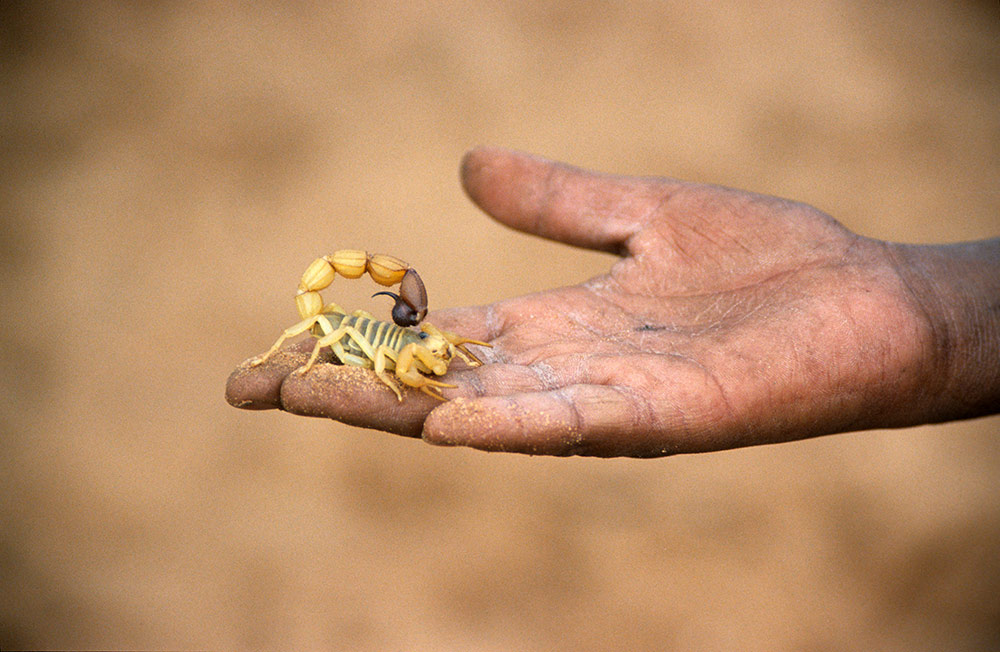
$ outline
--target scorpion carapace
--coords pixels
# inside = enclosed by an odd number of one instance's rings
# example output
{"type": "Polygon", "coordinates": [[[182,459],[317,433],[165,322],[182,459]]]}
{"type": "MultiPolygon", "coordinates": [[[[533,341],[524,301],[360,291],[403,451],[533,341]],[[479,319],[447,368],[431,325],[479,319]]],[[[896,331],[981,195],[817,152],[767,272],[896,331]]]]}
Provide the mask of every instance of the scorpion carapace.
{"type": "Polygon", "coordinates": [[[262,365],[288,338],[310,331],[317,340],[307,364],[294,373],[305,375],[314,366],[322,347],[329,347],[341,364],[371,368],[402,402],[399,384],[386,372],[394,371],[396,379],[439,400],[444,400],[440,387],[455,387],[427,375],[445,375],[452,360],[456,355],[471,367],[483,364],[467,347],[468,343],[487,347],[492,345],[444,331],[428,323],[420,323],[427,314],[427,297],[425,287],[416,270],[400,259],[383,254],[370,254],[362,250],[340,250],[310,263],[300,281],[295,301],[302,321],[286,329],[267,353],[251,361],[250,366],[262,365]],[[337,273],[354,280],[366,272],[380,285],[390,286],[400,283],[400,293],[379,292],[374,295],[386,294],[394,298],[393,323],[377,320],[371,314],[359,309],[349,314],[333,302],[324,304],[320,292],[331,284],[337,273]]]}

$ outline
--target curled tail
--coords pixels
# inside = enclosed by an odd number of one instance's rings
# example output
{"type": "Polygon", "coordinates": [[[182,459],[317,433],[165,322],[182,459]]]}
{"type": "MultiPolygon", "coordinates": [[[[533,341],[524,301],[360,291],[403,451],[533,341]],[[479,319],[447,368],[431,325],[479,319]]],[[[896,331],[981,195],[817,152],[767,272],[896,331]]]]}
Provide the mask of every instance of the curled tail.
{"type": "Polygon", "coordinates": [[[363,250],[340,250],[314,260],[303,274],[298,287],[296,302],[300,315],[304,320],[323,312],[323,301],[319,291],[329,286],[338,273],[348,279],[358,278],[367,272],[377,284],[388,286],[400,284],[400,293],[379,292],[374,295],[387,294],[396,300],[392,311],[393,321],[400,326],[412,326],[420,323],[427,314],[427,297],[425,287],[416,270],[403,260],[384,254],[371,254],[363,250]]]}

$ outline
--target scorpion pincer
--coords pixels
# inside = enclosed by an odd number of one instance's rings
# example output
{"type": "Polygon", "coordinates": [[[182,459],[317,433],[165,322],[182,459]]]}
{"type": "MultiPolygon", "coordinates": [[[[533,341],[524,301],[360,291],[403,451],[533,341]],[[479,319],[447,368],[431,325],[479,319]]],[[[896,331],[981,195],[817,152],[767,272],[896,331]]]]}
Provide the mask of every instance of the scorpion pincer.
{"type": "Polygon", "coordinates": [[[416,270],[400,259],[383,254],[371,254],[362,250],[340,250],[312,262],[302,276],[295,299],[302,321],[286,329],[268,351],[250,362],[251,367],[262,364],[276,352],[287,339],[308,331],[318,340],[306,365],[294,373],[304,375],[313,368],[322,349],[328,346],[341,364],[369,368],[403,401],[398,381],[440,400],[445,400],[439,388],[456,387],[430,377],[444,375],[455,356],[471,366],[479,366],[483,363],[467,348],[467,344],[491,347],[488,343],[465,338],[422,322],[427,312],[426,289],[416,270]],[[357,310],[349,314],[336,304],[323,302],[320,292],[331,284],[337,273],[349,279],[358,278],[367,272],[376,283],[385,286],[401,285],[399,294],[383,291],[372,296],[387,295],[395,300],[392,311],[393,323],[378,320],[368,312],[357,310]]]}

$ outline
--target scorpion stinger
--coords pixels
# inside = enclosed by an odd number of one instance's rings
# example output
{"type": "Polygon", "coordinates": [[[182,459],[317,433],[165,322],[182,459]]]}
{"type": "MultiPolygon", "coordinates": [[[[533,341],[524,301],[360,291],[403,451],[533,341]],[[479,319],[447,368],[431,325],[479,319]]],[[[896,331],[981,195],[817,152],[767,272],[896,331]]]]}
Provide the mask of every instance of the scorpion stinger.
{"type": "Polygon", "coordinates": [[[420,323],[427,314],[427,297],[425,288],[422,281],[416,271],[411,268],[405,274],[400,284],[401,293],[397,294],[387,291],[376,292],[372,297],[386,295],[392,297],[395,301],[392,311],[393,321],[400,326],[414,326],[420,323]]]}

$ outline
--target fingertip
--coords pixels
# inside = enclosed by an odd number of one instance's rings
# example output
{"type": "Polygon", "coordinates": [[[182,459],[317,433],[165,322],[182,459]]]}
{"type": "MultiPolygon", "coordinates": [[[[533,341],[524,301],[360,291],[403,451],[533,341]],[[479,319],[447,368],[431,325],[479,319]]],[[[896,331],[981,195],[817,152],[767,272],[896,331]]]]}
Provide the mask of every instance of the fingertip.
{"type": "Polygon", "coordinates": [[[504,151],[497,148],[483,145],[477,145],[466,152],[462,159],[460,168],[463,181],[473,178],[483,165],[487,164],[491,157],[495,152],[504,151]]]}
{"type": "Polygon", "coordinates": [[[291,354],[283,351],[276,354],[264,364],[257,366],[251,366],[252,358],[243,362],[232,372],[227,381],[225,395],[226,401],[231,405],[240,409],[255,410],[277,409],[281,407],[280,391],[283,380],[292,370],[304,362],[305,356],[291,354]]]}
{"type": "Polygon", "coordinates": [[[533,181],[549,162],[509,149],[480,145],[467,152],[461,163],[461,176],[463,187],[470,198],[481,208],[496,219],[516,228],[522,228],[517,225],[518,217],[528,208],[524,191],[532,187],[533,181]]]}
{"type": "Polygon", "coordinates": [[[512,159],[527,157],[531,155],[508,148],[479,144],[468,150],[462,158],[461,169],[463,179],[472,177],[481,170],[494,164],[501,164],[512,159]]]}
{"type": "Polygon", "coordinates": [[[277,408],[279,404],[278,391],[271,383],[262,381],[258,374],[249,373],[247,369],[241,366],[231,374],[226,384],[225,399],[233,407],[249,410],[264,410],[277,408]]]}
{"type": "Polygon", "coordinates": [[[493,149],[485,146],[479,145],[466,152],[462,159],[460,167],[460,176],[463,187],[469,197],[478,204],[477,195],[481,184],[479,183],[484,167],[488,166],[493,149]]]}

